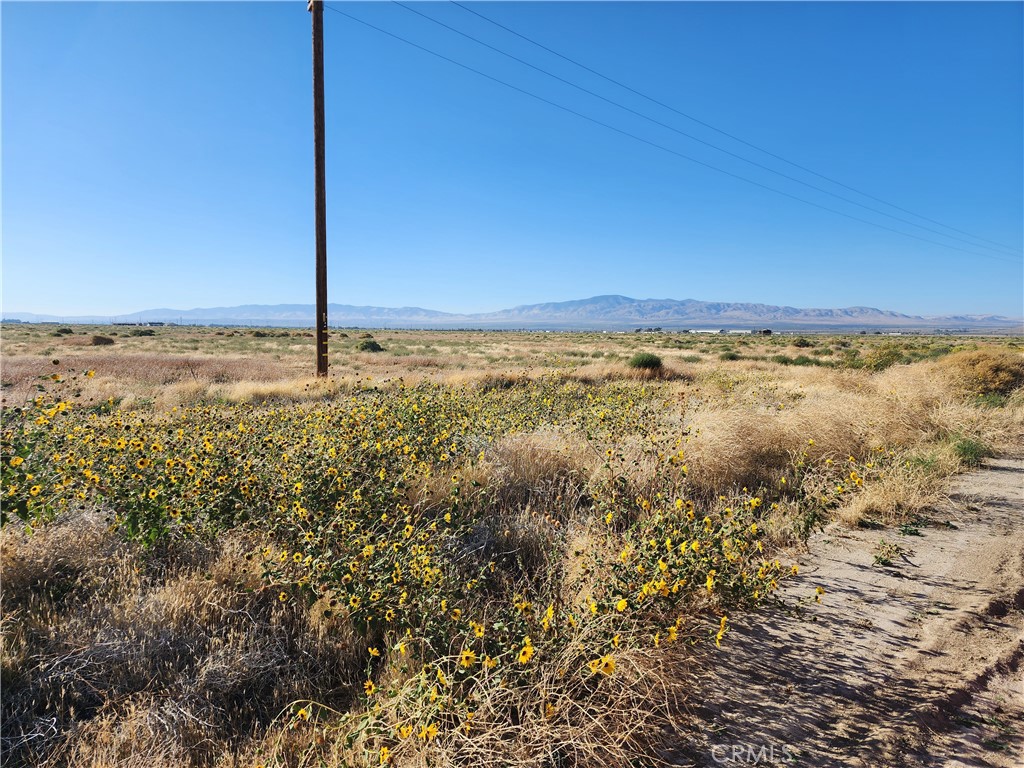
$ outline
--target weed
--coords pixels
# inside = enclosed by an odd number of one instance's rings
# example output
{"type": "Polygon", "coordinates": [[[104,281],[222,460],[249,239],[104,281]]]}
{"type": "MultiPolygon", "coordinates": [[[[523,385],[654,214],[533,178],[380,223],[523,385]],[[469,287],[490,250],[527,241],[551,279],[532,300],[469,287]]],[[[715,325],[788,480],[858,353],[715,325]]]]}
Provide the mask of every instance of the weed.
{"type": "Polygon", "coordinates": [[[897,544],[881,539],[874,549],[873,561],[876,566],[887,567],[892,566],[895,560],[904,554],[904,550],[897,544]]]}
{"type": "Polygon", "coordinates": [[[983,407],[992,408],[1001,408],[1006,406],[1009,401],[1009,396],[994,392],[988,393],[982,393],[975,395],[974,400],[975,404],[983,407]]]}
{"type": "Polygon", "coordinates": [[[983,459],[994,455],[990,448],[978,439],[962,436],[955,438],[952,442],[953,449],[958,458],[968,467],[978,467],[983,459]]]}
{"type": "Polygon", "coordinates": [[[900,535],[907,536],[921,536],[921,522],[918,518],[913,520],[908,521],[901,524],[898,529],[900,535]]]}

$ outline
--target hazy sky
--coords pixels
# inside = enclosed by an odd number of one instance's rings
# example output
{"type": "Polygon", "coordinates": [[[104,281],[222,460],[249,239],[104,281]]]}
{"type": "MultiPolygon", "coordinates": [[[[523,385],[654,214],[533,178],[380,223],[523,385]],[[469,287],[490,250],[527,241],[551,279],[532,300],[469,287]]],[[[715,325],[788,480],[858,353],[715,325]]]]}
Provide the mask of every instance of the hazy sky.
{"type": "MultiPolygon", "coordinates": [[[[1022,3],[683,3],[485,2],[467,7],[662,103],[658,106],[451,3],[413,3],[410,7],[638,113],[634,114],[536,71],[390,2],[327,2],[332,7],[556,104],[507,87],[326,9],[325,13],[329,298],[334,303],[478,311],[603,294],[829,307],[864,305],[918,314],[973,313],[1024,314],[1024,185],[1022,3]],[[895,220],[728,156],[679,131],[902,220],[895,220]],[[881,201],[871,199],[731,139],[671,110],[677,110],[881,201]],[[881,227],[844,217],[697,164],[681,155],[881,227]]],[[[142,309],[313,302],[313,169],[310,18],[303,0],[284,3],[2,2],[3,311],[121,315],[142,309]]]]}

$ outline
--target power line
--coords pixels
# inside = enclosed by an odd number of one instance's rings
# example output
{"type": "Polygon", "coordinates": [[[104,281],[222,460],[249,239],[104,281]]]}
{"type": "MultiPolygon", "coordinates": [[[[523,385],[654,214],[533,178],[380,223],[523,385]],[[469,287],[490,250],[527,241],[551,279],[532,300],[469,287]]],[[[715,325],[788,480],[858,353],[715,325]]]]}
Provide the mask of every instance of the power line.
{"type": "MultiPolygon", "coordinates": [[[[585,65],[455,0],[448,0],[454,5],[542,49],[648,101],[742,144],[831,183],[902,212],[980,241],[986,242],[1017,254],[1020,249],[973,234],[907,209],[858,189],[779,155],[712,125],[585,65]]],[[[884,215],[935,232],[931,229],[882,212],[884,215]]],[[[964,242],[969,242],[941,233],[937,233],[964,242]]],[[[861,205],[869,210],[879,212],[872,208],[861,205]]],[[[971,243],[967,243],[979,247],[986,247],[971,243]]],[[[807,184],[816,190],[820,188],[807,184]]],[[[787,178],[793,178],[780,173],[787,178]]],[[[839,197],[850,202],[847,198],[839,197]]]]}
{"type": "Polygon", "coordinates": [[[889,213],[828,190],[750,159],[686,132],[593,91],[522,59],[428,15],[398,0],[391,0],[394,4],[402,8],[513,60],[565,84],[641,118],[748,164],[837,199],[869,211],[929,232],[975,247],[998,251],[994,248],[976,243],[889,213]]]}
{"type": "Polygon", "coordinates": [[[324,8],[431,55],[553,107],[652,147],[730,177],[825,211],[884,230],[942,247],[973,255],[1000,260],[999,255],[973,251],[906,232],[831,208],[723,169],[594,118],[488,74],[368,22],[336,8],[325,4],[324,8]]]}

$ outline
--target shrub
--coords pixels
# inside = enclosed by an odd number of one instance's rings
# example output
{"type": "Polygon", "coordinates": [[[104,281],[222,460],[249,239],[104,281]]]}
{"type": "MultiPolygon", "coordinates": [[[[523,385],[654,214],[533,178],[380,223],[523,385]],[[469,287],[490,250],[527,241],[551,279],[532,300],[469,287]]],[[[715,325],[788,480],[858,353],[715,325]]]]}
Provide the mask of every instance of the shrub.
{"type": "Polygon", "coordinates": [[[663,362],[660,357],[652,353],[641,352],[634,355],[626,362],[630,368],[648,370],[658,370],[662,368],[663,362]]]}
{"type": "Polygon", "coordinates": [[[985,395],[995,394],[1008,395],[1014,390],[1024,385],[1024,357],[1005,350],[976,350],[951,354],[941,359],[941,363],[957,386],[966,393],[985,395]]]}
{"type": "Polygon", "coordinates": [[[718,359],[725,361],[732,361],[741,359],[741,356],[737,353],[733,351],[728,351],[720,354],[718,359]]]}
{"type": "Polygon", "coordinates": [[[863,366],[873,371],[879,371],[890,367],[893,365],[908,362],[904,354],[904,350],[897,344],[893,343],[885,343],[873,349],[865,355],[863,366]]]}
{"type": "Polygon", "coordinates": [[[798,337],[792,342],[792,346],[799,348],[806,348],[814,346],[811,341],[804,337],[798,337]]]}
{"type": "Polygon", "coordinates": [[[115,343],[114,339],[106,336],[99,335],[95,335],[91,337],[90,344],[92,346],[99,346],[112,345],[115,343]]]}
{"type": "Polygon", "coordinates": [[[370,339],[365,339],[356,345],[356,351],[375,353],[385,351],[383,346],[374,340],[370,339]]]}
{"type": "Polygon", "coordinates": [[[941,346],[932,347],[927,350],[926,357],[930,359],[938,359],[952,353],[953,348],[947,345],[939,345],[941,346]]]}
{"type": "Polygon", "coordinates": [[[54,335],[68,335],[73,334],[73,330],[68,327],[61,327],[56,330],[54,335]]]}

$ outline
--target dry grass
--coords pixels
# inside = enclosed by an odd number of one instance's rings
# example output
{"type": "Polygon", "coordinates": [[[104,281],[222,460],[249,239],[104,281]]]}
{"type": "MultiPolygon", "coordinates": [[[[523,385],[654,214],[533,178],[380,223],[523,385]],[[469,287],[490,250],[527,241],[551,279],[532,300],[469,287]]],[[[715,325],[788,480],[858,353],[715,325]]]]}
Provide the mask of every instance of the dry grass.
{"type": "Polygon", "coordinates": [[[689,371],[678,369],[665,365],[654,368],[637,368],[622,364],[602,362],[595,362],[573,369],[565,373],[566,377],[587,384],[595,384],[616,381],[651,382],[664,381],[692,382],[693,376],[689,371]]]}
{"type": "Polygon", "coordinates": [[[209,398],[226,385],[246,383],[250,385],[283,380],[293,373],[290,367],[266,358],[215,357],[198,355],[119,354],[114,352],[92,352],[69,356],[55,354],[52,358],[25,356],[4,357],[2,372],[5,404],[17,404],[34,395],[40,379],[58,373],[69,379],[87,370],[95,370],[95,377],[87,380],[80,378],[75,382],[83,402],[101,402],[111,398],[128,405],[156,402],[161,407],[209,398]]]}
{"type": "Polygon", "coordinates": [[[206,387],[201,399],[222,401],[233,403],[294,403],[328,399],[340,393],[351,390],[351,383],[335,379],[319,379],[312,376],[298,379],[262,382],[240,381],[224,384],[217,384],[206,387]]]}
{"type": "MultiPolygon", "coordinates": [[[[474,766],[491,764],[516,768],[555,765],[590,767],[634,765],[638,755],[648,755],[648,764],[657,764],[658,737],[676,724],[676,718],[686,707],[688,693],[681,682],[687,678],[683,671],[690,660],[682,646],[659,654],[637,649],[616,651],[615,673],[608,677],[566,672],[579,667],[579,649],[593,645],[595,638],[606,630],[595,623],[588,634],[580,633],[578,643],[545,665],[546,674],[532,686],[497,685],[486,688],[474,703],[474,715],[469,728],[455,730],[444,740],[425,742],[412,738],[391,743],[390,763],[401,768],[474,766]]],[[[362,732],[352,734],[352,724],[332,725],[331,713],[313,703],[309,707],[324,718],[314,726],[273,731],[260,743],[253,743],[242,757],[242,764],[325,766],[330,768],[379,764],[378,741],[362,732]]],[[[400,719],[395,710],[417,694],[414,674],[382,682],[398,691],[376,714],[383,721],[400,719]]]]}
{"type": "Polygon", "coordinates": [[[1023,438],[1024,411],[1010,404],[1003,408],[980,408],[967,403],[950,390],[932,362],[908,366],[897,366],[875,375],[860,371],[838,372],[821,369],[787,369],[781,382],[781,371],[751,366],[732,380],[725,395],[706,399],[687,419],[693,435],[688,448],[693,481],[707,496],[730,488],[771,486],[785,473],[794,455],[805,455],[810,460],[869,456],[874,448],[897,446],[904,452],[929,451],[930,446],[959,436],[982,439],[1000,450],[1009,450],[1023,438]]]}
{"type": "Polygon", "coordinates": [[[1024,355],[1006,350],[981,349],[953,354],[943,360],[942,368],[955,385],[963,392],[974,394],[998,394],[1007,395],[1024,385],[1024,355]]]}
{"type": "Polygon", "coordinates": [[[352,684],[361,677],[362,646],[342,622],[313,621],[310,610],[280,602],[246,558],[249,544],[228,538],[213,545],[179,542],[156,556],[125,545],[97,514],[82,514],[60,520],[31,537],[10,528],[3,531],[3,722],[4,762],[11,766],[214,765],[266,728],[292,700],[312,695],[345,707],[352,684]]]}
{"type": "Polygon", "coordinates": [[[963,468],[951,445],[935,447],[928,455],[914,455],[904,456],[891,463],[886,472],[877,480],[869,484],[838,510],[835,516],[843,523],[852,527],[869,520],[875,523],[892,524],[915,518],[927,510],[933,508],[947,498],[943,480],[963,468]]]}
{"type": "MultiPolygon", "coordinates": [[[[925,512],[942,498],[945,478],[971,464],[963,445],[981,445],[996,452],[1019,451],[1024,441],[1024,364],[1018,352],[994,346],[879,371],[787,365],[748,359],[723,364],[716,359],[727,339],[678,339],[681,358],[704,352],[703,362],[681,363],[659,348],[669,365],[651,372],[627,367],[631,338],[595,335],[377,333],[377,340],[403,354],[356,354],[352,333],[330,380],[303,378],[309,342],[296,336],[217,335],[207,329],[155,338],[119,338],[113,347],[92,348],[83,334],[72,339],[28,338],[5,344],[2,376],[7,403],[31,396],[38,378],[69,367],[96,370],[95,378],[78,382],[85,400],[159,409],[200,402],[295,404],[338,397],[371,374],[375,382],[432,380],[486,391],[526,387],[542,376],[556,376],[581,389],[613,381],[661,388],[666,406],[648,435],[633,435],[612,447],[629,485],[626,496],[655,494],[666,473],[642,446],[681,439],[688,473],[675,478],[688,496],[708,506],[720,497],[776,488],[783,477],[813,496],[831,476],[810,471],[798,478],[794,467],[885,456],[885,469],[836,510],[836,518],[852,526],[866,519],[891,524],[925,512]],[[223,346],[218,354],[168,352],[168,348],[197,340],[223,346]],[[975,401],[978,393],[1000,395],[995,407],[975,401]]],[[[256,544],[231,535],[213,543],[175,541],[156,552],[142,552],[109,530],[101,512],[80,512],[29,535],[9,527],[0,534],[3,575],[3,764],[13,766],[147,766],[321,765],[327,768],[375,763],[373,743],[342,738],[351,726],[342,718],[365,677],[366,644],[342,617],[324,618],[323,606],[282,602],[246,556],[256,544]],[[290,704],[314,700],[319,717],[296,728],[290,704]]],[[[490,687],[478,704],[472,729],[438,742],[401,741],[392,754],[399,766],[538,765],[627,765],[637,754],[650,754],[659,733],[692,693],[682,688],[685,651],[621,651],[615,676],[597,679],[559,673],[573,665],[553,660],[535,687],[490,687]]],[[[608,480],[607,458],[568,428],[546,427],[474,447],[484,457],[458,470],[464,483],[488,510],[468,545],[514,564],[523,580],[544,581],[548,593],[584,598],[602,574],[582,568],[598,546],[589,492],[608,480]]],[[[763,517],[776,546],[797,545],[806,533],[806,511],[789,499],[763,517]]],[[[446,498],[450,477],[437,477],[406,492],[409,504],[429,507],[446,498]]],[[[760,340],[738,348],[747,356],[777,352],[789,342],[760,340]]]]}

